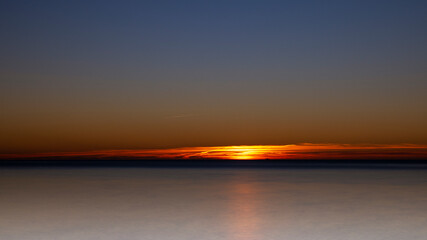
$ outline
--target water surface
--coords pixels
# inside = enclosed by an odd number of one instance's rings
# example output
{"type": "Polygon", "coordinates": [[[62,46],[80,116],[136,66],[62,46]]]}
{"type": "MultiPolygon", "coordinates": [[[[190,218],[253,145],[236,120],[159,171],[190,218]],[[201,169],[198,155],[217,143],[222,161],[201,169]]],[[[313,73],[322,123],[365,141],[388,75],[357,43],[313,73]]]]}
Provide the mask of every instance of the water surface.
{"type": "Polygon", "coordinates": [[[223,239],[249,240],[254,239],[345,239],[349,240],[370,239],[427,239],[427,170],[311,169],[252,169],[140,168],[30,168],[26,169],[0,169],[0,239],[38,240],[55,239],[73,240],[96,239],[110,240],[121,239],[158,239],[162,240],[223,239]]]}

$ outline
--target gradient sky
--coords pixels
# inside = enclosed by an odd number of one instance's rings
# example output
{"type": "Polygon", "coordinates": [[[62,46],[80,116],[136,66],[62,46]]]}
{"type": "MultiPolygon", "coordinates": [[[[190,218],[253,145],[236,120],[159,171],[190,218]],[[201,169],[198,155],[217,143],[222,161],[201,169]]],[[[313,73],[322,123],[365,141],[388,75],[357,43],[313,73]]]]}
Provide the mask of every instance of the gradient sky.
{"type": "Polygon", "coordinates": [[[203,1],[0,1],[0,153],[5,154],[62,151],[80,151],[110,149],[131,149],[239,145],[275,145],[300,143],[397,144],[427,144],[427,1],[417,1],[203,1]]]}

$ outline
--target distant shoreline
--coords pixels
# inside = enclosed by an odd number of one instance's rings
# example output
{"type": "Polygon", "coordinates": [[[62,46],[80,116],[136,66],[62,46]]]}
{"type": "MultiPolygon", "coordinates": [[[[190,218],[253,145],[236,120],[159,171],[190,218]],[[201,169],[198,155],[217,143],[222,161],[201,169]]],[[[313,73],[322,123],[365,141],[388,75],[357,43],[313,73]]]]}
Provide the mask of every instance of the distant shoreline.
{"type": "Polygon", "coordinates": [[[427,169],[427,160],[374,160],[293,160],[202,160],[204,159],[194,160],[166,159],[75,159],[0,159],[0,168],[16,168],[39,167],[131,167],[154,168],[310,168],[314,169],[319,168],[342,168],[379,169],[427,169]]]}

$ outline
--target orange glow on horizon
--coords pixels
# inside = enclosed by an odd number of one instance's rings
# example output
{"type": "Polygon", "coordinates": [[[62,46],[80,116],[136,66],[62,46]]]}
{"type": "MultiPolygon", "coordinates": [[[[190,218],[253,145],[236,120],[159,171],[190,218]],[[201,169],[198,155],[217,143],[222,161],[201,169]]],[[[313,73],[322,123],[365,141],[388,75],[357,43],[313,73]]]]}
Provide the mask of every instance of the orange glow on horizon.
{"type": "Polygon", "coordinates": [[[315,144],[305,143],[304,144],[278,145],[223,146],[213,147],[189,147],[183,148],[161,149],[123,150],[106,150],[79,152],[60,152],[46,153],[24,154],[0,154],[0,159],[13,158],[52,158],[56,157],[87,158],[95,158],[99,159],[118,158],[155,159],[219,159],[242,160],[273,159],[427,159],[427,145],[402,144],[398,145],[373,145],[351,144],[315,144]]]}

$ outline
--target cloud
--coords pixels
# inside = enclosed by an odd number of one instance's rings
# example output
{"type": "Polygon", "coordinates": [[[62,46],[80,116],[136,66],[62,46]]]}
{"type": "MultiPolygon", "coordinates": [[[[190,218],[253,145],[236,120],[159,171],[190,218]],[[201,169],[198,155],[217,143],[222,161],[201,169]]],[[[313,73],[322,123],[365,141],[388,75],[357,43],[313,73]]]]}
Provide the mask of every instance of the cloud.
{"type": "Polygon", "coordinates": [[[247,159],[245,160],[254,159],[427,159],[427,145],[404,144],[398,145],[377,145],[355,144],[322,144],[302,143],[304,144],[282,145],[255,145],[204,147],[191,147],[164,149],[119,150],[107,150],[76,152],[60,152],[29,154],[1,154],[0,158],[69,158],[93,158],[98,159],[121,158],[150,159],[247,159]]]}

